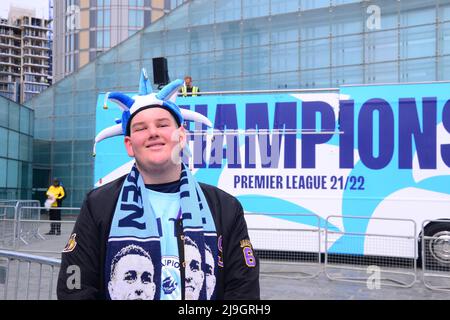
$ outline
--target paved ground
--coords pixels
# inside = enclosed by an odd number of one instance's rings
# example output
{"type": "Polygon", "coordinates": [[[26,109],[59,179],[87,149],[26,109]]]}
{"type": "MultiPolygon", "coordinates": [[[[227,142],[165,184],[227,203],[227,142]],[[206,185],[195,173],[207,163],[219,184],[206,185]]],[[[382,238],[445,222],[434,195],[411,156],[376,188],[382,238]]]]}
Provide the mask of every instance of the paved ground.
{"type": "Polygon", "coordinates": [[[365,282],[360,283],[356,283],[332,280],[328,279],[324,273],[319,274],[316,278],[308,279],[295,279],[295,273],[289,273],[282,275],[290,278],[283,278],[279,275],[262,272],[260,277],[261,291],[261,298],[265,300],[348,300],[450,300],[450,292],[435,291],[426,288],[421,279],[421,271],[419,270],[419,277],[412,287],[408,288],[401,288],[381,285],[381,289],[376,289],[370,290],[365,282]]]}
{"type": "MultiPolygon", "coordinates": [[[[395,300],[399,299],[406,300],[429,300],[450,299],[450,292],[433,291],[427,288],[422,281],[422,274],[420,268],[418,272],[416,282],[413,276],[409,275],[404,276],[393,273],[395,279],[414,284],[409,288],[400,288],[385,286],[383,281],[380,289],[370,290],[364,280],[360,283],[329,280],[323,271],[323,265],[308,267],[284,264],[272,264],[262,263],[261,268],[260,284],[261,288],[261,298],[265,300],[365,300],[381,299],[386,300],[395,300]],[[318,276],[308,279],[300,277],[305,275],[297,271],[302,270],[318,276]]],[[[50,257],[60,258],[59,252],[63,249],[72,229],[72,225],[68,224],[62,226],[63,236],[50,236],[42,235],[49,230],[49,225],[45,223],[39,227],[39,232],[45,239],[30,241],[29,246],[21,242],[20,250],[41,251],[38,255],[50,257]]],[[[31,268],[29,272],[26,266],[20,269],[20,280],[27,278],[29,273],[33,279],[29,289],[30,298],[36,297],[38,285],[37,280],[40,270],[31,268]]],[[[364,275],[350,271],[337,271],[334,275],[351,277],[364,275]]],[[[437,278],[435,283],[445,283],[450,287],[450,272],[443,277],[437,278]]],[[[26,284],[19,284],[19,298],[25,298],[26,290],[26,284]]],[[[41,283],[41,288],[44,292],[40,298],[48,298],[48,284],[41,283]]],[[[4,299],[4,284],[0,284],[0,299],[4,299]]],[[[17,279],[17,271],[15,271],[9,283],[14,283],[17,279]]],[[[14,300],[15,294],[11,290],[7,297],[14,300]]],[[[48,275],[49,271],[44,269],[43,273],[47,273],[42,282],[49,279],[48,275]]],[[[6,264],[0,261],[0,268],[6,264]]],[[[58,276],[56,271],[54,279],[58,276]]],[[[57,284],[54,280],[53,287],[57,284]]],[[[54,299],[55,294],[51,294],[54,299]]]]}

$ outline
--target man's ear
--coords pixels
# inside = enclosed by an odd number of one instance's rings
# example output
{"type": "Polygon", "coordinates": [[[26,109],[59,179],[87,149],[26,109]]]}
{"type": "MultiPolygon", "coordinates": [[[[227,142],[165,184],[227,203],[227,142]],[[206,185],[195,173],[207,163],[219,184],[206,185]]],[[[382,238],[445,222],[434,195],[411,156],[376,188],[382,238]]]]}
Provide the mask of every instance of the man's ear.
{"type": "Polygon", "coordinates": [[[134,157],[134,152],[132,146],[132,144],[130,136],[125,136],[124,141],[125,147],[127,151],[127,153],[130,157],[134,157]]]}
{"type": "Polygon", "coordinates": [[[110,282],[109,280],[108,285],[108,291],[111,298],[111,300],[118,300],[114,291],[114,287],[111,280],[110,282]]]}

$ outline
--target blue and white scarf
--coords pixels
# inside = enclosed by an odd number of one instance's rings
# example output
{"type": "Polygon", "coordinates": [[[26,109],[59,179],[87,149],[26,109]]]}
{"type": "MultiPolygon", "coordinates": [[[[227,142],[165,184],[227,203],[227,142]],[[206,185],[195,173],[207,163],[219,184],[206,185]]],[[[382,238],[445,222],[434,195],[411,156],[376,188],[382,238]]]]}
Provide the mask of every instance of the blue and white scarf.
{"type": "MultiPolygon", "coordinates": [[[[123,183],[113,218],[107,245],[107,251],[105,263],[105,287],[109,299],[136,299],[159,300],[161,293],[161,253],[160,238],[162,233],[160,221],[156,217],[148,198],[148,191],[135,164],[123,183]]],[[[177,223],[182,223],[182,238],[184,242],[184,262],[185,269],[184,286],[186,299],[213,300],[216,295],[215,285],[217,277],[218,257],[217,235],[213,218],[205,197],[199,185],[183,163],[180,179],[180,208],[177,223]]]]}

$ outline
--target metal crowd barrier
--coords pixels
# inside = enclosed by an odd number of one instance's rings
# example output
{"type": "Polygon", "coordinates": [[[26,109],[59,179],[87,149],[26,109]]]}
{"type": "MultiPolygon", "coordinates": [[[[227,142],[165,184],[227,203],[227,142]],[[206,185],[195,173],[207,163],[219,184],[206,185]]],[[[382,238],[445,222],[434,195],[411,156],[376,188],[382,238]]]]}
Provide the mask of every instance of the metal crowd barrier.
{"type": "MultiPolygon", "coordinates": [[[[377,286],[412,287],[417,281],[417,246],[416,225],[413,220],[346,216],[331,216],[327,217],[325,226],[321,225],[321,217],[311,214],[279,214],[245,213],[249,234],[254,249],[260,258],[262,275],[272,277],[295,279],[315,278],[323,272],[331,280],[361,283],[373,290],[377,286]],[[357,225],[361,230],[361,224],[365,226],[367,231],[363,233],[351,232],[351,226],[357,225]],[[348,231],[340,231],[337,227],[345,218],[348,231]],[[383,234],[370,233],[371,227],[378,230],[386,230],[383,234]],[[323,252],[325,257],[324,265],[321,258],[323,252]],[[297,223],[295,228],[290,221],[297,223]],[[398,235],[400,229],[403,233],[398,235]]],[[[51,235],[47,237],[41,229],[45,226],[49,231],[52,220],[39,220],[30,210],[41,210],[45,207],[9,206],[0,204],[0,247],[9,239],[20,234],[19,244],[14,247],[22,252],[0,251],[0,285],[5,299],[19,299],[19,293],[28,298],[33,295],[40,299],[42,291],[50,292],[46,298],[53,299],[55,270],[59,265],[59,260],[50,258],[27,255],[23,252],[38,253],[59,254],[64,247],[76,221],[58,221],[61,225],[61,236],[51,235]],[[43,289],[41,284],[44,279],[51,283],[43,289]],[[39,272],[30,267],[34,263],[38,265],[39,272]],[[37,285],[30,282],[30,278],[37,278],[37,285]],[[34,241],[23,241],[25,235],[34,241]]],[[[450,291],[450,234],[448,226],[450,221],[425,221],[422,227],[421,243],[423,278],[424,285],[430,290],[450,291]],[[447,224],[443,232],[428,236],[425,231],[425,226],[429,223],[447,224]]],[[[59,208],[63,210],[78,211],[81,208],[59,208]]],[[[246,243],[241,243],[241,247],[245,248],[246,243]]]]}
{"type": "Polygon", "coordinates": [[[422,281],[426,287],[432,290],[443,291],[450,292],[450,221],[434,220],[428,220],[423,223],[421,231],[421,243],[422,271],[422,281]],[[427,227],[431,226],[433,228],[432,232],[427,227]],[[426,233],[432,233],[430,236],[426,233]]]}
{"type": "Polygon", "coordinates": [[[46,239],[39,233],[39,222],[41,219],[41,209],[40,204],[37,206],[22,206],[18,208],[17,219],[17,223],[18,237],[20,241],[27,245],[34,239],[38,239],[42,240],[46,239]],[[22,220],[34,221],[34,223],[30,223],[26,225],[21,224],[22,220]]]}
{"type": "MultiPolygon", "coordinates": [[[[15,249],[22,252],[39,253],[43,253],[57,255],[59,256],[66,244],[74,227],[75,220],[59,220],[61,221],[49,220],[19,219],[17,222],[21,237],[20,241],[16,242],[15,249]],[[56,223],[60,225],[60,235],[48,235],[47,232],[51,230],[51,225],[56,223]],[[52,240],[50,241],[45,241],[45,246],[43,243],[44,240],[52,240]]],[[[58,208],[51,208],[47,210],[55,210],[59,209],[63,212],[73,212],[74,215],[79,213],[80,208],[66,207],[60,207],[58,208]]],[[[36,210],[47,209],[44,207],[37,207],[36,210]]],[[[22,208],[26,210],[30,208],[24,207],[22,208]]]]}
{"type": "Polygon", "coordinates": [[[0,247],[13,247],[16,236],[15,211],[15,206],[9,205],[0,206],[0,247]]]}
{"type": "Polygon", "coordinates": [[[14,227],[12,239],[11,239],[9,230],[5,230],[9,236],[3,236],[2,243],[6,237],[7,241],[12,241],[14,247],[16,244],[16,240],[21,239],[21,236],[18,223],[16,223],[20,218],[21,213],[25,217],[32,219],[40,219],[40,213],[36,211],[36,208],[40,206],[40,202],[37,200],[0,200],[0,208],[6,209],[9,208],[14,207],[14,213],[12,214],[11,210],[7,210],[7,214],[3,216],[2,223],[3,221],[3,225],[11,225],[11,222],[14,227]]]}
{"type": "Polygon", "coordinates": [[[41,210],[60,210],[65,213],[70,212],[78,213],[80,208],[61,207],[57,208],[47,208],[40,206],[26,206],[22,205],[8,206],[0,204],[0,248],[18,250],[24,252],[60,254],[66,243],[73,228],[75,221],[70,221],[64,220],[58,221],[41,219],[41,210]],[[61,224],[61,234],[57,236],[45,234],[50,230],[53,223],[61,224]],[[46,243],[45,248],[41,242],[50,238],[52,238],[52,243],[46,243]]]}
{"type": "Polygon", "coordinates": [[[0,274],[4,275],[0,277],[0,296],[5,300],[39,300],[43,299],[48,300],[56,299],[56,285],[60,264],[60,260],[46,257],[37,256],[16,252],[0,250],[0,274]]]}
{"type": "Polygon", "coordinates": [[[374,289],[383,286],[403,287],[407,288],[413,286],[417,279],[417,248],[416,225],[415,221],[404,219],[376,218],[347,216],[328,216],[325,237],[325,274],[331,280],[353,282],[366,284],[368,288],[374,289]],[[376,224],[376,230],[387,230],[384,234],[361,233],[346,231],[336,231],[328,227],[333,224],[333,219],[346,220],[348,225],[376,224]],[[398,235],[398,230],[404,230],[404,235],[398,235]]]}
{"type": "Polygon", "coordinates": [[[3,219],[14,218],[14,213],[15,205],[11,205],[5,204],[0,202],[0,219],[3,219]]]}
{"type": "Polygon", "coordinates": [[[320,232],[320,219],[317,215],[311,214],[274,214],[246,213],[245,217],[249,225],[253,226],[248,228],[249,235],[253,248],[257,253],[261,262],[261,273],[267,276],[292,279],[313,278],[317,277],[322,271],[321,265],[320,232]],[[285,220],[291,220],[301,224],[301,227],[293,227],[285,220]],[[287,276],[286,273],[293,274],[293,276],[287,276]]]}

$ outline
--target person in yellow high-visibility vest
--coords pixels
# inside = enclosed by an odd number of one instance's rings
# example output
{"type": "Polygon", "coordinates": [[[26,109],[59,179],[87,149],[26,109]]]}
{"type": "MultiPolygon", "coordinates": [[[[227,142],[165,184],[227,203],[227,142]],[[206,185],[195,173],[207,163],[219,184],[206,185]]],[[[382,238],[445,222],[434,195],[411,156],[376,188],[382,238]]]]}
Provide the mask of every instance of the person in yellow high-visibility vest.
{"type": "MultiPolygon", "coordinates": [[[[51,207],[49,211],[49,216],[50,220],[55,221],[61,221],[61,209],[52,209],[54,208],[62,206],[62,200],[65,196],[65,190],[60,184],[59,180],[56,178],[54,178],[53,183],[47,190],[46,194],[51,203],[51,207]]],[[[61,223],[51,223],[51,230],[45,235],[61,235],[61,223]]]]}
{"type": "Polygon", "coordinates": [[[183,97],[190,96],[197,96],[200,91],[199,87],[195,86],[192,85],[192,77],[190,76],[186,76],[184,79],[184,84],[180,89],[180,93],[181,93],[183,97]]]}

